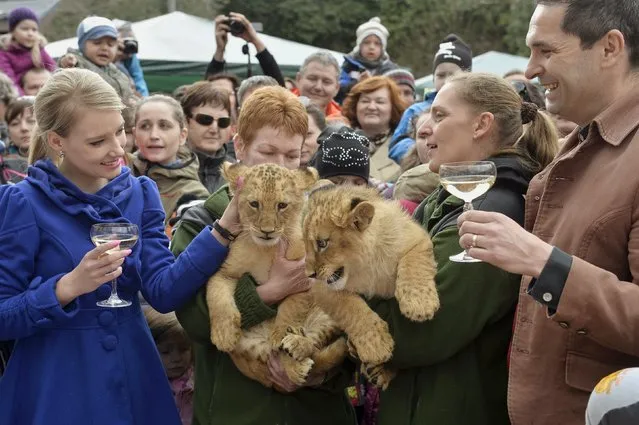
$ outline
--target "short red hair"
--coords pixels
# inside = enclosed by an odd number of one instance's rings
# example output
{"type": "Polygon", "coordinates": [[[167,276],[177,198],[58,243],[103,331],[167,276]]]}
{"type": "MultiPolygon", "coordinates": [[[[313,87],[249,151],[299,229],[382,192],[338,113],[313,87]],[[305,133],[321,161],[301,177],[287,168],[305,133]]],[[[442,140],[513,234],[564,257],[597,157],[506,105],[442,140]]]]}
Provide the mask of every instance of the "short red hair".
{"type": "Polygon", "coordinates": [[[304,139],[308,131],[308,117],[305,107],[296,96],[281,86],[269,86],[258,89],[250,95],[242,105],[238,121],[237,132],[244,144],[250,144],[259,130],[266,127],[271,127],[289,136],[301,135],[304,139]]]}

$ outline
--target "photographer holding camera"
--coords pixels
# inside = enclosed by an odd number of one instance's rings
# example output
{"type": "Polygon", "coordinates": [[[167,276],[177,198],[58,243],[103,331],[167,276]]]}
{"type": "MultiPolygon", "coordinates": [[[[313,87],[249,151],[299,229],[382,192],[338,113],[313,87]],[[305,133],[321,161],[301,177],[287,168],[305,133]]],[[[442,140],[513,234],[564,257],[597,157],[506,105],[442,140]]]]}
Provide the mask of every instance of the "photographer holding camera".
{"type": "Polygon", "coordinates": [[[125,23],[118,28],[118,49],[116,57],[115,64],[120,70],[129,76],[135,85],[135,89],[142,97],[147,97],[149,93],[140,62],[137,56],[138,50],[138,42],[133,33],[130,23],[125,23]]]}
{"type": "Polygon", "coordinates": [[[268,50],[247,18],[242,14],[231,12],[228,16],[224,15],[220,15],[215,18],[215,22],[216,52],[206,71],[205,78],[207,79],[216,74],[224,72],[225,64],[224,55],[228,39],[228,34],[238,37],[255,46],[257,52],[256,57],[262,69],[264,75],[273,77],[283,88],[285,85],[283,76],[275,59],[268,50]]]}

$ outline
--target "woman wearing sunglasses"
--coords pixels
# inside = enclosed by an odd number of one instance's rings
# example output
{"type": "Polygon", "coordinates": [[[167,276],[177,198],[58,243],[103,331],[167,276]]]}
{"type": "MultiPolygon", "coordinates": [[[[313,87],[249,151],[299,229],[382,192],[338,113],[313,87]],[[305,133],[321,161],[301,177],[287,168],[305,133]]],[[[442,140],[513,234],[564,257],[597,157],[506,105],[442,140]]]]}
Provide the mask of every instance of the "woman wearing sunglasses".
{"type": "Polygon", "coordinates": [[[234,160],[227,152],[227,143],[231,140],[233,133],[231,125],[231,108],[228,93],[216,88],[206,81],[202,81],[194,84],[188,88],[181,100],[182,107],[187,120],[188,134],[188,145],[198,157],[199,163],[199,169],[198,173],[200,180],[210,193],[213,193],[225,183],[220,173],[220,165],[226,160],[234,160]]]}

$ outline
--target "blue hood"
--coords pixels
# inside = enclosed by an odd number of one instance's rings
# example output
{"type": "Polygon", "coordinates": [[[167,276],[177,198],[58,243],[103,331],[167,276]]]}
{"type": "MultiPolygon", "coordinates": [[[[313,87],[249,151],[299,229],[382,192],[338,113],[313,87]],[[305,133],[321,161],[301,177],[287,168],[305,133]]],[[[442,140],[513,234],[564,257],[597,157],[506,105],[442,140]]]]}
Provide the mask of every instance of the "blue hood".
{"type": "Polygon", "coordinates": [[[120,175],[112,180],[95,194],[88,194],[82,191],[73,183],[60,173],[57,167],[49,160],[40,160],[28,169],[28,176],[26,180],[62,210],[72,216],[85,215],[97,222],[129,222],[123,216],[123,212],[132,200],[135,191],[134,178],[127,167],[123,167],[120,175]]]}

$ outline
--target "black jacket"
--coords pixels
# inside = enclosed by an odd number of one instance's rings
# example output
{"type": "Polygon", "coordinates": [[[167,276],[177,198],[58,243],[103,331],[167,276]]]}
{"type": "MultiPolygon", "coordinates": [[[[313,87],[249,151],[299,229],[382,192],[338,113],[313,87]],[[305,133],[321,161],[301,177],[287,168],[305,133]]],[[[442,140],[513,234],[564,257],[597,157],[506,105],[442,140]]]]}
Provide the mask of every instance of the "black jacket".
{"type": "MultiPolygon", "coordinates": [[[[284,78],[280,69],[275,59],[269,51],[267,49],[255,55],[262,69],[264,75],[272,77],[283,87],[285,86],[284,78]]],[[[214,57],[207,67],[205,75],[205,80],[208,76],[224,72],[226,61],[217,61],[214,57]]]]}

